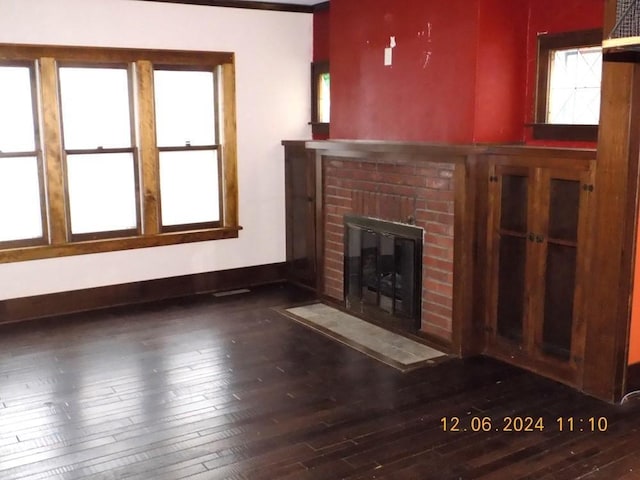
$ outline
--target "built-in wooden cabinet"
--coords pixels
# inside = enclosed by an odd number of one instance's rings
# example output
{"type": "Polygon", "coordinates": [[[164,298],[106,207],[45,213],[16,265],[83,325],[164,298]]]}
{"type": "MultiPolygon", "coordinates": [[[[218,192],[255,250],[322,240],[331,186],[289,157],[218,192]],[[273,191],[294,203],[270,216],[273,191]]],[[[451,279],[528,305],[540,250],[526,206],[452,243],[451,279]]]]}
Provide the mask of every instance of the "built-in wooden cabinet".
{"type": "Polygon", "coordinates": [[[292,282],[315,289],[318,282],[317,229],[316,225],[317,217],[316,159],[314,151],[307,150],[303,141],[284,141],[285,153],[286,240],[287,279],[292,282]]]}
{"type": "Polygon", "coordinates": [[[491,158],[489,169],[489,203],[487,269],[489,290],[486,323],[486,353],[569,383],[577,383],[582,362],[585,342],[585,325],[583,311],[583,285],[589,273],[589,219],[594,188],[592,162],[581,160],[548,161],[546,166],[537,161],[495,156],[491,158]]]}

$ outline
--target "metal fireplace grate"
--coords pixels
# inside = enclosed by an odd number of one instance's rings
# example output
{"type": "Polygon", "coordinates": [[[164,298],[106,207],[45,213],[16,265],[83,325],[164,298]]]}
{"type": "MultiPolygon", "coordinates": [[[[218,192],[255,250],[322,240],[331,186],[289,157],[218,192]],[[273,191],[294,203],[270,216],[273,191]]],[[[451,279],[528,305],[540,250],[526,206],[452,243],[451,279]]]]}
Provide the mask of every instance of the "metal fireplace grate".
{"type": "Polygon", "coordinates": [[[365,217],[353,216],[345,216],[345,260],[344,267],[345,303],[347,308],[358,312],[372,314],[377,320],[388,321],[406,330],[415,331],[420,328],[421,297],[422,247],[423,229],[410,225],[393,223],[365,217]]]}

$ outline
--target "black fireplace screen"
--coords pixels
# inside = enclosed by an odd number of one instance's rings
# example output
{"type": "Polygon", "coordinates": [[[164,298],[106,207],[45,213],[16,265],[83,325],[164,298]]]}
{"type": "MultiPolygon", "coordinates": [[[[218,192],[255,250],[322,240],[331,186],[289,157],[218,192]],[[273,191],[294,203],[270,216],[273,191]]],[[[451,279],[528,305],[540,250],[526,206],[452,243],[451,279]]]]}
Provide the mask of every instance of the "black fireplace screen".
{"type": "Polygon", "coordinates": [[[345,216],[345,299],[347,308],[363,312],[377,312],[396,320],[397,325],[414,331],[420,329],[421,292],[422,229],[411,225],[399,224],[363,217],[345,216]]]}

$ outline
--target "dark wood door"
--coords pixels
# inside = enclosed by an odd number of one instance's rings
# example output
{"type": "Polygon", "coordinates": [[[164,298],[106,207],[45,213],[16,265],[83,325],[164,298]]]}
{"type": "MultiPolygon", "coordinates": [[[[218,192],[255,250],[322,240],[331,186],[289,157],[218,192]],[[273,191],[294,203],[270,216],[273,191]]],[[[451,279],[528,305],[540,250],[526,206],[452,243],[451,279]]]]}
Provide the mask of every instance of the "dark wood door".
{"type": "Polygon", "coordinates": [[[285,146],[285,177],[287,276],[290,281],[312,288],[316,288],[317,270],[316,247],[316,191],[315,160],[314,153],[307,150],[304,146],[304,142],[288,142],[285,146]]]}
{"type": "Polygon", "coordinates": [[[583,162],[569,168],[517,166],[494,164],[490,173],[489,264],[489,295],[487,323],[487,353],[569,383],[576,383],[583,356],[584,346],[583,296],[582,282],[588,273],[589,243],[588,233],[589,205],[593,190],[591,165],[583,162]]]}

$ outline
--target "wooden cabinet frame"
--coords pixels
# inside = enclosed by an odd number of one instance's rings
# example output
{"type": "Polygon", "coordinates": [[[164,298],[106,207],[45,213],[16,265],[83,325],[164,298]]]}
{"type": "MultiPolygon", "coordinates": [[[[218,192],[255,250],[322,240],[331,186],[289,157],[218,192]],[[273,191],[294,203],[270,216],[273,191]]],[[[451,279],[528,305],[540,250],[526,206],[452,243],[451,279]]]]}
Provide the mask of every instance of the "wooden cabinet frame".
{"type": "Polygon", "coordinates": [[[591,246],[589,231],[593,185],[594,162],[577,161],[551,162],[546,159],[532,159],[528,162],[494,156],[490,159],[489,176],[489,213],[487,239],[488,250],[487,261],[487,283],[489,290],[486,317],[486,351],[492,355],[567,383],[577,385],[583,364],[586,329],[584,310],[584,280],[589,273],[589,261],[591,246]],[[544,328],[548,253],[550,244],[576,248],[575,285],[572,294],[572,316],[569,357],[564,362],[544,349],[544,328]],[[522,296],[522,337],[520,342],[505,339],[499,334],[498,315],[500,250],[499,241],[504,235],[525,240],[524,277],[522,296]],[[572,241],[549,237],[551,184],[553,180],[579,181],[579,203],[576,240],[572,241]],[[527,177],[526,229],[522,231],[508,231],[501,227],[502,182],[505,175],[527,177]]]}

